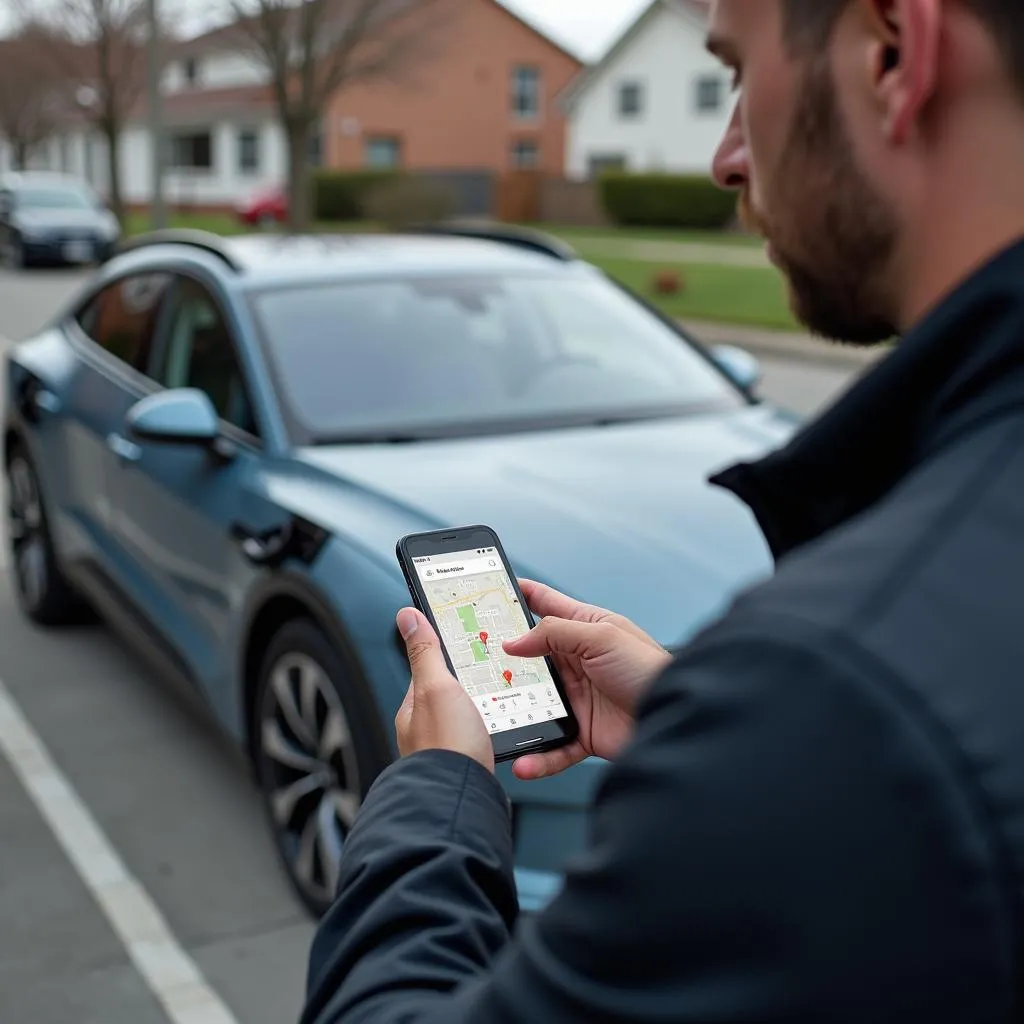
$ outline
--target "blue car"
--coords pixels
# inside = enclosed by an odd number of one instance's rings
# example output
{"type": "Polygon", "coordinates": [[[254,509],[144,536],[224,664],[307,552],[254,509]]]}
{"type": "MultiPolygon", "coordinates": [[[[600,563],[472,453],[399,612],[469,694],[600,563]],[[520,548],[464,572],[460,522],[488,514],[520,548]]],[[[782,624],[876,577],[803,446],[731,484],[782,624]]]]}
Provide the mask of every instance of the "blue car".
{"type": "MultiPolygon", "coordinates": [[[[628,615],[668,647],[679,645],[739,590],[770,571],[768,552],[747,510],[705,482],[709,472],[779,446],[794,430],[792,418],[752,398],[757,363],[735,348],[712,353],[557,241],[529,231],[451,227],[395,235],[221,238],[201,233],[167,232],[144,237],[106,263],[44,331],[9,350],[4,450],[9,489],[9,534],[19,605],[34,622],[54,627],[98,613],[165,674],[200,698],[251,763],[282,863],[303,903],[317,915],[331,903],[344,839],[371,781],[396,756],[392,722],[408,684],[408,667],[393,619],[409,598],[394,552],[397,538],[409,533],[481,521],[497,529],[517,572],[628,615]]],[[[559,777],[527,785],[500,771],[513,802],[520,905],[537,909],[556,891],[564,862],[582,843],[586,809],[603,771],[594,759],[559,777]]]]}

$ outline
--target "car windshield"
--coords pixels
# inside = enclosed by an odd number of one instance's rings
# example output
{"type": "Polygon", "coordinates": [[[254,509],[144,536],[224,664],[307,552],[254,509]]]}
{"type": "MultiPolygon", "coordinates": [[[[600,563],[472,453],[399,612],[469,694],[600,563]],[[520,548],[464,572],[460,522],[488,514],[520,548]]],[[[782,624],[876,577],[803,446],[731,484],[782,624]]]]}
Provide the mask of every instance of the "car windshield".
{"type": "Polygon", "coordinates": [[[49,186],[35,186],[18,189],[15,195],[16,206],[23,209],[59,209],[78,210],[95,209],[97,204],[85,191],[71,187],[49,186]]]}
{"type": "Polygon", "coordinates": [[[710,406],[739,406],[745,400],[721,373],[665,323],[600,274],[561,272],[542,276],[501,275],[411,278],[279,288],[254,295],[253,301],[268,353],[290,414],[318,442],[469,435],[542,426],[681,415],[710,406]]]}

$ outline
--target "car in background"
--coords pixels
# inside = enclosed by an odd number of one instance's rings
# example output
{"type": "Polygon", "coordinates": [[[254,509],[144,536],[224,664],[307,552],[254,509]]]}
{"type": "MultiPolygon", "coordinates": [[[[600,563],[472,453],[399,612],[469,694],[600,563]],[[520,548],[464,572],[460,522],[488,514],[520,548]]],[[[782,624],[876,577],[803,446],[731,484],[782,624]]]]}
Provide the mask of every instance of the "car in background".
{"type": "Polygon", "coordinates": [[[37,264],[88,264],[101,262],[114,252],[121,237],[121,228],[116,218],[88,184],[74,177],[53,172],[35,171],[0,174],[0,261],[9,268],[16,269],[37,264]]]}
{"type": "MultiPolygon", "coordinates": [[[[669,648],[682,643],[725,606],[738,589],[770,573],[769,553],[747,509],[705,480],[719,466],[762,455],[789,438],[794,420],[755,398],[756,362],[739,350],[710,351],[556,240],[537,233],[485,226],[378,235],[221,238],[198,232],[163,232],[137,240],[105,265],[44,331],[8,351],[4,457],[9,490],[9,534],[18,602],[32,621],[55,627],[97,610],[167,676],[197,695],[251,763],[282,863],[303,903],[318,914],[333,900],[344,837],[371,782],[396,755],[392,724],[410,677],[394,614],[410,600],[395,554],[396,539],[411,532],[482,522],[498,530],[516,572],[626,614],[669,648]]],[[[604,763],[592,758],[560,776],[527,784],[498,769],[514,808],[516,875],[521,907],[536,910],[557,890],[566,858],[584,842],[585,818],[604,763]]]]}
{"type": "Polygon", "coordinates": [[[258,190],[239,202],[236,208],[236,214],[240,223],[254,227],[266,227],[281,224],[287,221],[288,213],[288,202],[284,189],[278,186],[274,186],[258,190]]]}

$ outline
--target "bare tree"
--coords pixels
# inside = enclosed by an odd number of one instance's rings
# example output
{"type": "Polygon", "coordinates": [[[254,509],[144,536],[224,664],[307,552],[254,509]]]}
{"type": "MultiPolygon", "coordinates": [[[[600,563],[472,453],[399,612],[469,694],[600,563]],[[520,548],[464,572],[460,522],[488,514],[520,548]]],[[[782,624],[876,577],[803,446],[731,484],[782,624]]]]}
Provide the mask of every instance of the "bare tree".
{"type": "Polygon", "coordinates": [[[64,74],[71,105],[82,119],[98,128],[106,143],[108,168],[109,203],[121,223],[126,219],[121,178],[121,139],[131,110],[137,103],[145,84],[146,0],[47,0],[33,3],[33,11],[46,25],[53,43],[47,51],[48,62],[64,74]]]}
{"type": "Polygon", "coordinates": [[[308,223],[310,210],[309,155],[314,128],[319,124],[333,95],[355,83],[378,79],[412,82],[418,69],[440,56],[444,40],[462,0],[229,0],[234,21],[230,34],[233,44],[253,54],[267,69],[279,119],[287,140],[289,219],[292,230],[302,230],[308,223]]]}
{"type": "Polygon", "coordinates": [[[44,26],[27,24],[19,28],[16,34],[0,41],[0,136],[6,138],[13,152],[15,166],[23,170],[28,164],[32,152],[54,135],[67,108],[66,81],[50,61],[40,57],[52,47],[54,40],[44,26]]]}

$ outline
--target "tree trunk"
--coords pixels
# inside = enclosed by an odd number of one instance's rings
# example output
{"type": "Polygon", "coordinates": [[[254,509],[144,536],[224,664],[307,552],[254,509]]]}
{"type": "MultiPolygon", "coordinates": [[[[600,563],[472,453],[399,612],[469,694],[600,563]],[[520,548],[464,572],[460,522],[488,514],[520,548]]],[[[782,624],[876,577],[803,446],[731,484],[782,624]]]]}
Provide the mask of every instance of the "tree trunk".
{"type": "Polygon", "coordinates": [[[107,143],[109,196],[110,207],[122,228],[125,226],[125,213],[122,195],[120,167],[120,152],[121,136],[120,125],[112,120],[106,120],[103,125],[103,131],[107,143]]]}
{"type": "Polygon", "coordinates": [[[30,156],[30,148],[27,142],[21,138],[14,141],[14,152],[15,170],[22,171],[27,170],[30,156]]]}
{"type": "Polygon", "coordinates": [[[288,155],[288,228],[295,233],[304,231],[308,228],[310,217],[310,181],[309,152],[311,128],[309,123],[290,122],[287,127],[288,155]]]}

